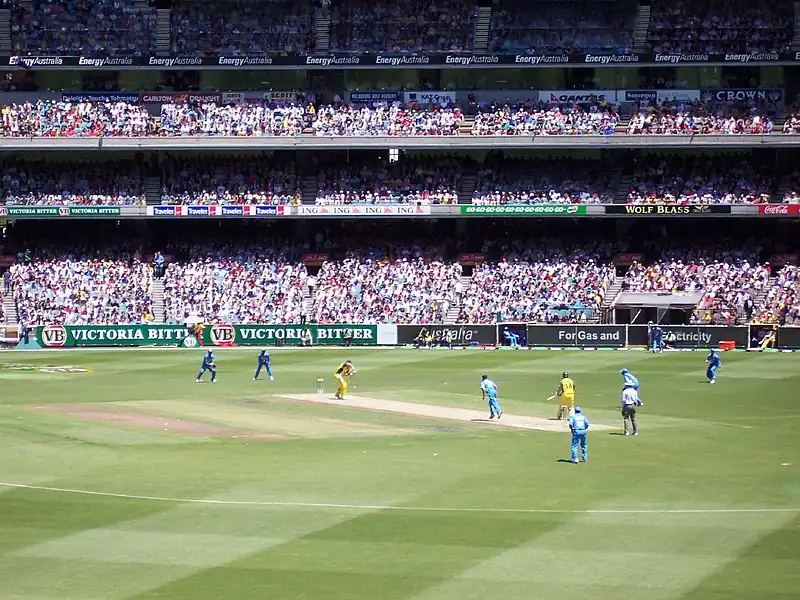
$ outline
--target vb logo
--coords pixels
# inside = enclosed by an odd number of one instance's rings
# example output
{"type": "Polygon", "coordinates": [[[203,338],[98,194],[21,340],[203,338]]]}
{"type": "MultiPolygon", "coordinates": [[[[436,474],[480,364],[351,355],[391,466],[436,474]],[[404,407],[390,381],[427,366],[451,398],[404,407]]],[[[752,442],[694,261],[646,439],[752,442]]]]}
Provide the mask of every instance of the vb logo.
{"type": "Polygon", "coordinates": [[[56,325],[49,325],[44,327],[43,327],[41,335],[43,344],[48,347],[59,347],[64,346],[67,340],[67,332],[64,326],[56,325]]]}
{"type": "Polygon", "coordinates": [[[220,324],[211,326],[210,335],[210,340],[213,345],[230,345],[234,342],[235,336],[235,331],[233,326],[225,324],[220,324]]]}

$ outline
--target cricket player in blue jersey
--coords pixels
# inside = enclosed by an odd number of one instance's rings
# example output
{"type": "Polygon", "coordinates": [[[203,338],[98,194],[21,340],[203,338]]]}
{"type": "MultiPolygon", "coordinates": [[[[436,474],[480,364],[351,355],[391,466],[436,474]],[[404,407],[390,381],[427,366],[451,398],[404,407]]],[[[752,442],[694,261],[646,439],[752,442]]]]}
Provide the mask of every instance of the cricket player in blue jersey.
{"type": "Polygon", "coordinates": [[[663,349],[663,331],[658,325],[654,325],[650,322],[650,348],[652,352],[661,352],[663,349]]]}
{"type": "Polygon", "coordinates": [[[482,393],[482,400],[488,400],[490,412],[490,420],[497,416],[498,420],[502,416],[502,411],[497,400],[498,391],[498,387],[492,380],[488,379],[488,375],[482,375],[482,380],[480,386],[482,393]]]}
{"type": "Polygon", "coordinates": [[[258,380],[262,368],[266,370],[270,381],[274,380],[271,368],[271,363],[270,354],[263,348],[258,355],[258,363],[257,368],[255,374],[253,378],[254,381],[258,380]]]}
{"type": "Polygon", "coordinates": [[[721,366],[721,360],[716,350],[712,348],[709,354],[706,359],[707,367],[707,371],[706,375],[709,384],[714,384],[716,379],[716,372],[721,366]]]}
{"type": "Polygon", "coordinates": [[[203,375],[207,370],[211,372],[211,382],[214,383],[216,382],[216,367],[213,352],[209,349],[205,355],[204,355],[200,370],[197,375],[196,379],[196,383],[200,382],[203,375]]]}
{"type": "Polygon", "coordinates": [[[579,448],[581,451],[581,460],[586,463],[588,459],[587,442],[587,432],[590,425],[589,421],[582,413],[581,406],[576,406],[574,415],[569,417],[568,424],[572,435],[571,448],[571,461],[574,465],[578,463],[578,456],[579,448]]]}
{"type": "Polygon", "coordinates": [[[630,387],[638,391],[640,385],[638,379],[626,368],[620,369],[620,373],[623,377],[623,389],[630,387]]]}
{"type": "Polygon", "coordinates": [[[519,337],[517,334],[513,333],[506,327],[503,332],[503,336],[506,341],[510,347],[515,348],[519,348],[519,337]]]}

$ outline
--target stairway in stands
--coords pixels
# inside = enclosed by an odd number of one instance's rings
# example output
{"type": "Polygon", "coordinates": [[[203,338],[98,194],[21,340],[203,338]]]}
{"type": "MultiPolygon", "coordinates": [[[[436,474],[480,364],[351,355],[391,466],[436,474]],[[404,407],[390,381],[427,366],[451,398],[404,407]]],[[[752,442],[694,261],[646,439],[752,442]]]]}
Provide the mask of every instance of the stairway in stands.
{"type": "Polygon", "coordinates": [[[8,9],[0,9],[0,54],[5,55],[11,55],[13,46],[11,35],[11,11],[8,9]]]}
{"type": "Polygon", "coordinates": [[[620,177],[615,198],[615,203],[623,204],[627,204],[628,199],[628,195],[630,191],[633,179],[632,175],[623,173],[620,177]]]}
{"type": "Polygon", "coordinates": [[[145,194],[146,202],[148,205],[161,203],[161,179],[157,176],[149,176],[145,183],[145,194]]]}
{"type": "Polygon", "coordinates": [[[320,54],[324,54],[330,52],[330,34],[331,26],[330,9],[327,7],[317,7],[315,17],[315,41],[314,52],[320,54]]]}
{"type": "Polygon", "coordinates": [[[164,280],[163,278],[153,278],[152,296],[153,300],[152,303],[154,323],[159,324],[163,324],[165,321],[165,303],[164,280]]]}
{"type": "Polygon", "coordinates": [[[491,7],[477,7],[476,16],[474,25],[473,44],[473,52],[480,55],[487,52],[489,41],[489,32],[491,21],[491,7]]]}
{"type": "Polygon", "coordinates": [[[11,294],[2,296],[3,311],[5,316],[5,322],[9,325],[16,324],[18,321],[18,313],[16,304],[11,294]]]}
{"type": "Polygon", "coordinates": [[[172,45],[171,40],[171,9],[158,9],[156,12],[156,46],[155,51],[158,56],[167,56],[171,54],[172,45]]]}
{"type": "Polygon", "coordinates": [[[302,196],[302,200],[303,204],[316,204],[317,194],[317,188],[318,188],[316,176],[307,176],[303,179],[302,196]]]}
{"type": "Polygon", "coordinates": [[[651,8],[649,4],[647,5],[640,5],[634,24],[633,33],[633,51],[639,53],[645,51],[646,44],[649,30],[651,13],[651,8]]]}
{"type": "Polygon", "coordinates": [[[477,175],[470,172],[465,172],[461,177],[458,192],[458,204],[472,204],[473,195],[477,186],[477,175]]]}
{"type": "MultiPolygon", "coordinates": [[[[444,325],[452,325],[456,323],[460,314],[462,305],[454,300],[447,312],[444,319],[444,325]]],[[[461,279],[462,289],[465,293],[470,284],[471,278],[470,276],[462,276],[461,279]]]]}
{"type": "Polygon", "coordinates": [[[624,281],[624,277],[616,276],[614,281],[611,284],[607,290],[600,308],[600,314],[592,316],[589,320],[589,322],[599,322],[602,316],[610,311],[618,295],[622,292],[622,288],[624,281]]]}

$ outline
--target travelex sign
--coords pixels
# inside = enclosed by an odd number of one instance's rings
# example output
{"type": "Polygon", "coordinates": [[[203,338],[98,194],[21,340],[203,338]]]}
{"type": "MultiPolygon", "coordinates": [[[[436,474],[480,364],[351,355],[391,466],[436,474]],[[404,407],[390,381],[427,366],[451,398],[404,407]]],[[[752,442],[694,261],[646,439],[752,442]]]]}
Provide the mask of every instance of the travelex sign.
{"type": "Polygon", "coordinates": [[[564,65],[588,65],[598,67],[618,67],[735,64],[760,65],[790,64],[800,62],[800,52],[753,52],[717,54],[697,53],[675,53],[653,54],[644,53],[516,54],[411,53],[395,54],[331,54],[323,55],[281,54],[246,56],[101,56],[0,56],[0,65],[13,69],[109,70],[144,69],[274,69],[290,67],[313,69],[331,69],[376,67],[387,68],[476,68],[497,67],[536,68],[564,65]]]}
{"type": "Polygon", "coordinates": [[[268,217],[281,216],[288,213],[287,207],[282,205],[160,205],[152,205],[147,207],[147,216],[156,217],[268,217]]]}
{"type": "Polygon", "coordinates": [[[348,342],[353,345],[376,345],[378,341],[377,325],[239,325],[216,324],[204,329],[202,335],[204,345],[214,346],[265,345],[300,345],[306,336],[306,332],[310,333],[312,345],[342,345],[348,342]]]}
{"type": "Polygon", "coordinates": [[[479,205],[461,206],[461,214],[467,216],[529,216],[533,217],[544,216],[575,216],[587,214],[587,205],[559,205],[540,204],[538,205],[479,205]]]}

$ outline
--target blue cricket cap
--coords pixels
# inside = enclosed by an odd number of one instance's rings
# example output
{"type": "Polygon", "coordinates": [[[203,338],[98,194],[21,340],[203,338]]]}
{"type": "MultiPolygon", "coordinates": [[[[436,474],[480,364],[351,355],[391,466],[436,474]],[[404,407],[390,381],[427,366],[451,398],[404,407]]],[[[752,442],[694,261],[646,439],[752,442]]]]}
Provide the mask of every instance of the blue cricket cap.
{"type": "Polygon", "coordinates": [[[622,368],[620,371],[621,375],[622,374],[628,373],[628,369],[626,368],[622,368]]]}
{"type": "Polygon", "coordinates": [[[481,376],[481,379],[484,380],[488,378],[488,376],[484,374],[484,375],[481,376]]]}
{"type": "Polygon", "coordinates": [[[582,412],[582,408],[580,406],[576,406],[578,407],[575,407],[575,414],[580,413],[582,412]]]}

